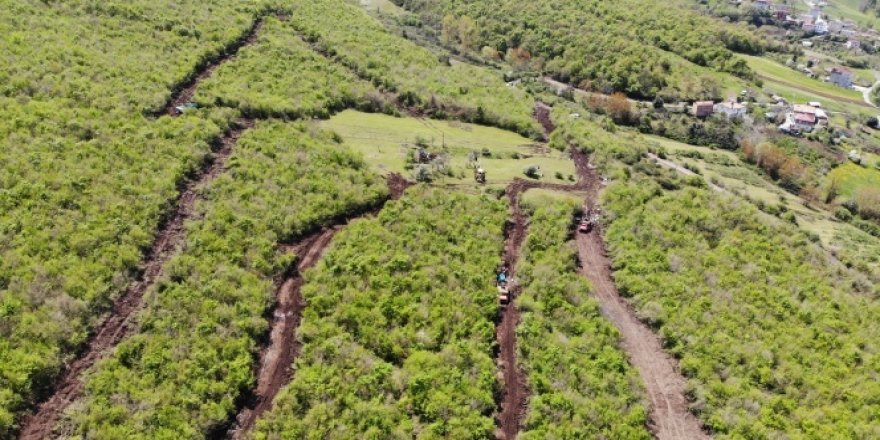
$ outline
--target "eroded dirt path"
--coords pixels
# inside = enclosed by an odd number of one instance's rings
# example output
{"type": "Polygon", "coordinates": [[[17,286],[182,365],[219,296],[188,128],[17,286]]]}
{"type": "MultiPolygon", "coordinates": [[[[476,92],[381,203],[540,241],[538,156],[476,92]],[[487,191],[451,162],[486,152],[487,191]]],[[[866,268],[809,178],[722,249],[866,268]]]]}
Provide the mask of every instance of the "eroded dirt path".
{"type": "MultiPolygon", "coordinates": [[[[266,14],[257,16],[249,29],[238,39],[229,44],[217,57],[208,60],[196,69],[192,76],[179,85],[160,114],[166,114],[177,117],[180,113],[176,108],[191,102],[200,83],[211,76],[218,67],[234,59],[241,48],[255,43],[259,33],[262,28],[266,14]]],[[[286,19],[284,15],[275,14],[282,21],[286,19]]]]}
{"type": "MultiPolygon", "coordinates": [[[[496,328],[496,337],[499,345],[498,362],[502,372],[504,385],[499,401],[500,409],[498,420],[500,430],[499,439],[515,440],[528,400],[528,393],[525,377],[516,360],[516,329],[520,316],[515,302],[520,287],[514,284],[510,289],[509,302],[501,311],[501,318],[496,328]]],[[[511,218],[506,226],[505,234],[506,238],[502,259],[502,264],[507,267],[510,277],[515,280],[517,263],[522,245],[527,234],[526,217],[519,206],[519,199],[522,193],[531,187],[530,182],[518,180],[507,186],[506,192],[511,212],[511,218]]]]}
{"type": "MultiPolygon", "coordinates": [[[[697,440],[710,438],[702,429],[700,421],[690,412],[685,393],[686,381],[679,371],[678,362],[664,351],[659,338],[648,326],[637,319],[635,312],[627,302],[620,296],[612,277],[611,263],[607,256],[601,233],[601,227],[596,226],[590,234],[577,234],[578,256],[582,266],[581,273],[591,281],[603,313],[621,332],[623,349],[642,378],[651,404],[650,411],[651,429],[658,440],[697,440]]],[[[588,191],[587,205],[595,205],[600,187],[600,178],[594,169],[578,167],[582,182],[588,191]]]]}
{"type": "Polygon", "coordinates": [[[291,247],[288,251],[298,256],[298,261],[292,273],[288,274],[276,295],[277,302],[273,315],[269,346],[260,354],[260,366],[257,378],[257,386],[254,392],[254,402],[239,413],[236,427],[227,436],[236,439],[243,438],[254,426],[259,416],[269,409],[276,393],[291,379],[291,366],[301,347],[295,338],[297,328],[301,322],[304,303],[301,293],[301,288],[304,283],[302,273],[316,264],[336,233],[341,230],[341,226],[334,226],[305,238],[297,245],[291,247]]]}
{"type": "Polygon", "coordinates": [[[158,234],[140,266],[138,276],[114,303],[110,315],[97,329],[91,337],[82,354],[66,366],[58,379],[51,395],[37,406],[35,413],[23,419],[19,438],[23,440],[42,440],[50,437],[58,417],[82,392],[82,374],[110,352],[126,336],[132,332],[134,326],[131,319],[136,311],[140,309],[143,297],[148,288],[160,278],[164,265],[184,239],[184,223],[193,213],[193,207],[199,196],[199,190],[223,171],[236,143],[244,131],[253,126],[253,120],[239,120],[219,142],[217,148],[198,175],[188,183],[176,202],[176,207],[165,224],[161,226],[158,234]]]}
{"type": "MultiPolygon", "coordinates": [[[[292,378],[292,366],[301,349],[296,337],[305,304],[301,291],[304,282],[303,273],[317,264],[334,237],[349,221],[377,213],[385,203],[363,214],[353,214],[351,218],[341,220],[334,226],[312,234],[304,238],[294,245],[284,246],[285,250],[298,256],[298,260],[294,268],[288,273],[284,275],[276,294],[276,302],[271,325],[269,344],[261,351],[257,377],[257,385],[250,400],[239,412],[230,429],[225,432],[225,438],[238,439],[247,438],[261,416],[270,409],[278,392],[288,384],[292,378]]],[[[398,174],[390,174],[386,179],[391,200],[397,200],[402,196],[411,183],[398,174]]]]}

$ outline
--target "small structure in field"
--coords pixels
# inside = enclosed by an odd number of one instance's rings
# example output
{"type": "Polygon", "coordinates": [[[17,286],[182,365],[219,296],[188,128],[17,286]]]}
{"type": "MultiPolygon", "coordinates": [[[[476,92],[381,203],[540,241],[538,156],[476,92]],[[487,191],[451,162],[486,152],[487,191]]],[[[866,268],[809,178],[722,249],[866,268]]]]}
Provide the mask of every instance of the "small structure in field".
{"type": "Polygon", "coordinates": [[[839,67],[835,67],[831,69],[829,79],[830,82],[841,87],[848,89],[852,87],[853,77],[853,73],[849,70],[845,68],[839,67]]]}
{"type": "Polygon", "coordinates": [[[692,110],[693,116],[700,118],[704,118],[710,116],[714,111],[714,101],[698,101],[693,104],[692,110]]]}

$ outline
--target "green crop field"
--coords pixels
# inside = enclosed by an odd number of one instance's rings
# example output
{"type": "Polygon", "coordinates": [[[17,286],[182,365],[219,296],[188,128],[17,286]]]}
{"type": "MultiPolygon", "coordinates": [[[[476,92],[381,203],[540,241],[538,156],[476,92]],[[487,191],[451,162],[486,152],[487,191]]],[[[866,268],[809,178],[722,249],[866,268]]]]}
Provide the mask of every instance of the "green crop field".
{"type": "Polygon", "coordinates": [[[829,181],[837,181],[840,186],[840,194],[849,197],[853,196],[862,188],[880,188],[880,170],[867,166],[860,166],[852,163],[848,163],[834,169],[828,176],[829,181]]]}

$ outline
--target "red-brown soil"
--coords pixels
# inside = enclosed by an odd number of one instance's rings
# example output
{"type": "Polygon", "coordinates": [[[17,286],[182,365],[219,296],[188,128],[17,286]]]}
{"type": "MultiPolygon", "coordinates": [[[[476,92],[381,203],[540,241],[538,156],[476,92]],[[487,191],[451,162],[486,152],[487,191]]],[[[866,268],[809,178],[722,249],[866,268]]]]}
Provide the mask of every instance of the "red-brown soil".
{"type": "MultiPolygon", "coordinates": [[[[342,229],[344,224],[353,219],[375,214],[380,210],[381,205],[363,214],[354,214],[351,219],[340,219],[336,225],[305,237],[296,244],[284,247],[299,257],[295,269],[284,276],[276,295],[276,304],[271,325],[269,344],[261,350],[257,376],[257,385],[253,392],[252,401],[240,410],[231,428],[226,433],[226,438],[239,439],[245,438],[254,427],[260,416],[270,409],[275,397],[281,389],[289,383],[292,377],[291,368],[302,347],[296,339],[296,332],[302,318],[302,312],[305,304],[300,290],[304,283],[303,272],[316,265],[336,233],[342,229]]],[[[412,184],[399,174],[391,173],[386,178],[391,200],[398,200],[412,184]]]]}

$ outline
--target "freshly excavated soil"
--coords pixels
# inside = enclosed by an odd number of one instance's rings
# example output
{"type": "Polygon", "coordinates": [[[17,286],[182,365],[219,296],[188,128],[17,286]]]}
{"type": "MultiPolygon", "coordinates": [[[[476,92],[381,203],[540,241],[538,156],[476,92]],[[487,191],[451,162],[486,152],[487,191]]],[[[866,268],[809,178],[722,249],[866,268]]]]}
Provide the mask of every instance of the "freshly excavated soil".
{"type": "Polygon", "coordinates": [[[36,412],[23,420],[19,438],[23,440],[40,440],[50,437],[56,421],[61,412],[80,395],[82,388],[81,375],[100,359],[104,357],[127,335],[133,330],[132,315],[140,308],[144,293],[160,276],[164,265],[184,238],[183,224],[192,215],[194,203],[198,198],[199,189],[222,172],[235,144],[243,132],[254,125],[252,120],[239,120],[233,129],[224,136],[219,143],[219,148],[197,177],[189,182],[179,197],[170,219],[160,230],[140,267],[140,275],[114,303],[109,317],[102,323],[91,337],[82,354],[64,368],[54,387],[51,395],[37,406],[36,412]]]}
{"type": "MultiPolygon", "coordinates": [[[[291,368],[302,347],[296,339],[296,333],[302,318],[302,312],[305,306],[301,291],[304,281],[302,274],[308,269],[316,265],[336,233],[340,231],[348,221],[377,213],[382,208],[379,206],[365,213],[353,215],[351,219],[342,219],[334,226],[306,237],[294,245],[288,246],[287,250],[297,255],[299,259],[294,270],[285,275],[276,295],[276,304],[271,325],[269,345],[261,350],[259,368],[257,374],[257,385],[250,403],[240,409],[231,428],[226,431],[226,438],[237,439],[245,439],[263,413],[271,409],[274,400],[280,390],[289,383],[292,377],[291,368]]],[[[391,200],[398,200],[412,184],[399,174],[391,173],[386,178],[391,200]]]]}
{"type": "Polygon", "coordinates": [[[534,115],[535,119],[540,123],[544,130],[547,138],[554,131],[556,127],[551,118],[552,107],[538,101],[535,106],[534,115]]]}
{"type": "Polygon", "coordinates": [[[295,336],[302,317],[302,311],[305,305],[301,293],[301,288],[304,282],[302,273],[316,264],[334,236],[342,227],[336,226],[311,235],[303,240],[291,250],[300,258],[295,269],[284,281],[277,293],[277,304],[273,314],[269,346],[264,349],[260,356],[260,366],[257,378],[257,386],[254,392],[255,402],[241,411],[237,418],[237,426],[229,432],[228,436],[235,439],[243,438],[254,426],[258,418],[271,407],[272,402],[280,389],[290,381],[292,363],[300,351],[301,347],[295,336]]]}
{"type": "MultiPolygon", "coordinates": [[[[501,310],[501,319],[496,328],[496,336],[500,350],[498,362],[501,368],[504,385],[499,403],[501,412],[498,417],[500,432],[499,438],[514,439],[519,431],[520,422],[525,412],[528,396],[528,392],[524,375],[516,361],[516,329],[519,319],[519,313],[514,300],[519,292],[519,287],[514,285],[510,290],[509,304],[501,310]]],[[[508,269],[510,278],[515,278],[517,260],[526,235],[526,217],[519,205],[520,195],[531,186],[530,182],[517,180],[508,186],[506,194],[509,201],[511,212],[511,219],[506,226],[505,234],[506,238],[503,254],[503,263],[508,269]]]]}

